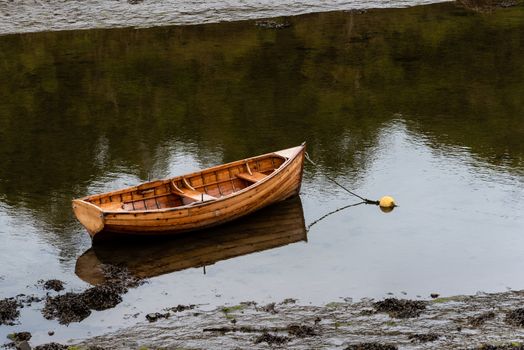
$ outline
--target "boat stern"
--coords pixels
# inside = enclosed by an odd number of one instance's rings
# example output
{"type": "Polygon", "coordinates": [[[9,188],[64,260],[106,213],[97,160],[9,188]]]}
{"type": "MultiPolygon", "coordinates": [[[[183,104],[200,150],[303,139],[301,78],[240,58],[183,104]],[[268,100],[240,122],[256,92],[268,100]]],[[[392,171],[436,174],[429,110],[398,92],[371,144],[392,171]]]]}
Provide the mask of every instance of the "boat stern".
{"type": "Polygon", "coordinates": [[[103,211],[98,207],[90,203],[83,200],[78,199],[72,201],[72,207],[75,215],[82,225],[86,228],[92,238],[93,236],[99,232],[102,231],[105,225],[103,211]]]}

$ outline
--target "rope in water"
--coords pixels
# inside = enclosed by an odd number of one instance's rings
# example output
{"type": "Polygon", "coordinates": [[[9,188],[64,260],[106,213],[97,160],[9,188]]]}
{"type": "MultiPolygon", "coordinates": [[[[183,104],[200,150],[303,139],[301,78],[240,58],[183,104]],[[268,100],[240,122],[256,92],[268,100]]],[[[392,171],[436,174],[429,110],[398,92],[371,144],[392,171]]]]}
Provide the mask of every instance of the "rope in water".
{"type": "MultiPolygon", "coordinates": [[[[379,201],[376,201],[365,198],[351,191],[326,174],[324,174],[325,177],[343,189],[350,194],[360,199],[366,204],[368,204],[379,205],[379,201]]],[[[305,156],[306,160],[310,162],[313,166],[318,167],[316,163],[312,161],[307,152],[305,152],[305,156]]]]}
{"type": "Polygon", "coordinates": [[[328,213],[317,219],[311,223],[307,226],[306,231],[309,231],[311,228],[313,226],[319,222],[323,220],[329,216],[338,212],[345,209],[363,204],[367,204],[364,201],[362,202],[356,203],[348,205],[345,206],[332,211],[328,213]]]}

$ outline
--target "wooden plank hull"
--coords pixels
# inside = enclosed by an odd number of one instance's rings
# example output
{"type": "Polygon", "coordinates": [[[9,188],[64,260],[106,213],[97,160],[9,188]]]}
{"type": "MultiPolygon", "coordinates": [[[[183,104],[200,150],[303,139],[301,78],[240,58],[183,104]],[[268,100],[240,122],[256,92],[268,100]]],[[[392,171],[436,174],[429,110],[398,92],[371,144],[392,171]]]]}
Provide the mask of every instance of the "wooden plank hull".
{"type": "Polygon", "coordinates": [[[125,267],[132,275],[142,278],[147,278],[190,268],[208,266],[220,261],[252,253],[270,249],[302,241],[307,241],[307,236],[301,201],[299,197],[294,197],[252,214],[228,224],[194,233],[144,241],[143,237],[138,236],[124,244],[115,241],[100,245],[94,245],[78,258],[74,272],[83,280],[91,284],[99,284],[105,281],[102,265],[111,265],[125,267]]]}
{"type": "Polygon", "coordinates": [[[227,164],[179,177],[151,182],[130,188],[85,198],[73,201],[73,209],[78,219],[93,237],[101,238],[105,232],[122,233],[133,235],[173,234],[209,228],[242,217],[266,206],[286,199],[299,193],[302,177],[305,145],[227,164]],[[251,184],[241,178],[241,171],[246,171],[260,175],[260,179],[251,184]],[[154,204],[161,209],[146,209],[154,204]],[[201,194],[203,200],[194,202],[186,202],[197,200],[201,194]],[[174,187],[176,196],[170,193],[174,187]],[[261,172],[251,172],[252,168],[261,172]]]}

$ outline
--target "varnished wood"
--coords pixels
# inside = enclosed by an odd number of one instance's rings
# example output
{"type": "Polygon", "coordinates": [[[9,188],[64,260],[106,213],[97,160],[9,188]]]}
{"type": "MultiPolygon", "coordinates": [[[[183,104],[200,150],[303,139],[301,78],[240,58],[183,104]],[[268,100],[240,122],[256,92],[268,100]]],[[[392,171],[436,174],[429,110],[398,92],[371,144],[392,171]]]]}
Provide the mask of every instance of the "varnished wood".
{"type": "Polygon", "coordinates": [[[250,182],[255,183],[265,178],[267,175],[257,172],[252,172],[251,174],[247,173],[243,173],[237,174],[237,177],[250,182]]]}
{"type": "Polygon", "coordinates": [[[219,227],[157,240],[147,240],[141,239],[131,240],[126,244],[117,239],[101,244],[95,245],[79,257],[76,263],[75,272],[82,280],[92,284],[99,284],[105,281],[102,266],[107,265],[113,265],[126,267],[130,273],[138,277],[147,278],[186,269],[212,265],[219,261],[278,247],[297,242],[308,241],[301,202],[299,196],[279,203],[236,221],[219,227]]]}
{"type": "Polygon", "coordinates": [[[132,187],[79,199],[73,201],[73,209],[80,222],[85,226],[92,237],[101,238],[105,232],[119,232],[131,235],[170,234],[191,231],[215,226],[238,218],[271,204],[298,194],[301,185],[305,144],[301,146],[225,164],[182,176],[145,183],[132,187]]]}

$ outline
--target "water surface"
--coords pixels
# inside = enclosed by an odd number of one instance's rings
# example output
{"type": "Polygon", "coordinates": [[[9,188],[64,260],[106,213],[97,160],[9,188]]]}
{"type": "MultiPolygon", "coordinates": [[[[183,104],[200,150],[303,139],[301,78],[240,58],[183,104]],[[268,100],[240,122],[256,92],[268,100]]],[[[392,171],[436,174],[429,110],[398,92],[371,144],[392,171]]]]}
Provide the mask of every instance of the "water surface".
{"type": "Polygon", "coordinates": [[[0,327],[0,338],[13,331],[28,330],[34,333],[34,343],[98,334],[145,319],[143,314],[178,304],[200,304],[203,309],[248,300],[268,302],[295,296],[303,303],[320,304],[344,298],[399,296],[427,298],[432,291],[446,295],[524,288],[523,268],[524,116],[524,6],[483,14],[473,13],[448,3],[405,9],[374,10],[363,13],[333,12],[288,18],[292,26],[278,31],[256,27],[251,21],[181,27],[77,31],[1,36],[0,42],[0,298],[23,293],[46,294],[34,284],[40,279],[58,278],[66,281],[68,290],[81,290],[89,285],[74,274],[76,262],[91,246],[87,233],[72,217],[70,199],[130,185],[152,178],[161,178],[308,142],[308,151],[319,167],[306,165],[300,203],[306,225],[323,215],[356,200],[327,180],[325,174],[371,199],[387,194],[394,196],[401,206],[387,216],[372,206],[357,206],[337,213],[313,226],[305,238],[245,255],[218,260],[207,266],[168,272],[150,278],[149,283],[130,291],[115,309],[94,313],[82,323],[64,327],[41,317],[38,304],[22,310],[21,326],[0,327]],[[54,337],[47,336],[48,329],[57,331],[54,337]]]}

